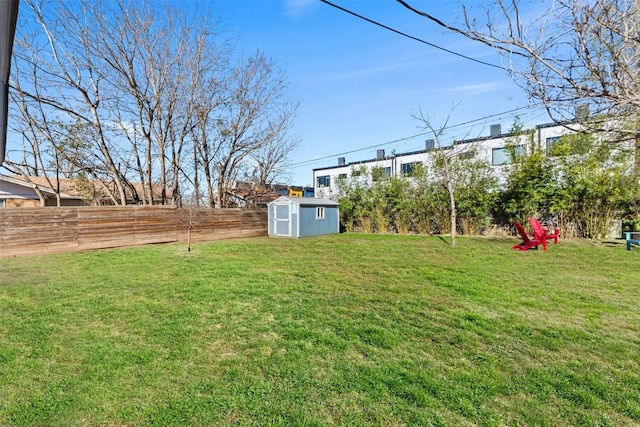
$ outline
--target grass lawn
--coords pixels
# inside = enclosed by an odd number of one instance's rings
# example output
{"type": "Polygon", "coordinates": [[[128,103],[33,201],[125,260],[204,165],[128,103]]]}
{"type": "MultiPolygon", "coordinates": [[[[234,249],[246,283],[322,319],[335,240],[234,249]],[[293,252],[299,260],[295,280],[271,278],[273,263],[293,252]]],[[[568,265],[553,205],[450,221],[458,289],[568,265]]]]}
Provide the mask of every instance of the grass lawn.
{"type": "Polygon", "coordinates": [[[461,238],[454,249],[439,237],[348,234],[296,240],[260,238],[198,244],[188,253],[184,245],[163,245],[41,257],[0,259],[0,425],[303,425],[332,426],[463,425],[613,426],[640,425],[640,250],[626,251],[623,244],[563,241],[545,251],[510,251],[515,239],[461,238]]]}

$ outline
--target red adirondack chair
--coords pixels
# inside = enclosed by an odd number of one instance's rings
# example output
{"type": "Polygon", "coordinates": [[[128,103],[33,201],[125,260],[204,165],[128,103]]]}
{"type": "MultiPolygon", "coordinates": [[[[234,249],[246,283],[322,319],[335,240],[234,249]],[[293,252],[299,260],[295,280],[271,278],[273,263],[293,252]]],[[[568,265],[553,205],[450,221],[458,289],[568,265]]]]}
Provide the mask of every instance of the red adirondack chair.
{"type": "Polygon", "coordinates": [[[555,229],[553,234],[549,234],[548,230],[542,227],[540,223],[536,218],[532,217],[530,220],[530,224],[533,230],[534,238],[537,238],[547,240],[554,240],[554,244],[557,244],[559,235],[559,230],[555,229]]]}
{"type": "Polygon", "coordinates": [[[522,225],[515,221],[514,220],[514,225],[518,231],[523,241],[518,244],[513,246],[512,249],[515,249],[523,251],[531,249],[536,249],[537,251],[539,245],[543,245],[543,250],[546,251],[546,245],[547,243],[545,238],[536,237],[534,236],[530,237],[525,230],[522,225]]]}

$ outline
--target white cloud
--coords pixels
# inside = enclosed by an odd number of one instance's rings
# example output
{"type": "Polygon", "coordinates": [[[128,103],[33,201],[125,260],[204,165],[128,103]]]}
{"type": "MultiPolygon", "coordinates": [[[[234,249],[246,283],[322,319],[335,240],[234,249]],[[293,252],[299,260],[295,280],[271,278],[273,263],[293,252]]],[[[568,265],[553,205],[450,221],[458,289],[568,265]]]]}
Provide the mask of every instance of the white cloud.
{"type": "Polygon", "coordinates": [[[502,89],[504,84],[501,82],[488,82],[490,83],[485,83],[470,85],[466,85],[454,87],[449,90],[457,92],[462,92],[466,95],[478,95],[478,94],[490,92],[502,89]]]}
{"type": "Polygon", "coordinates": [[[424,56],[418,55],[408,55],[395,59],[392,61],[385,61],[381,63],[367,67],[356,68],[338,73],[330,74],[325,76],[324,80],[330,81],[351,80],[355,80],[379,74],[388,74],[405,70],[410,70],[426,66],[424,60],[424,56]]]}
{"type": "Polygon", "coordinates": [[[289,16],[295,18],[299,18],[305,14],[317,0],[285,0],[284,5],[285,13],[289,16]]]}

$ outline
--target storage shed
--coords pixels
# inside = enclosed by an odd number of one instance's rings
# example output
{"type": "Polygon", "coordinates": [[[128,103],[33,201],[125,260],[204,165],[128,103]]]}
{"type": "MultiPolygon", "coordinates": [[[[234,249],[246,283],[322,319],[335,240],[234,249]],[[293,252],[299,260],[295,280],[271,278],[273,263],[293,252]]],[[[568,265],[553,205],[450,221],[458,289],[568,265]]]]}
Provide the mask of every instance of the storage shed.
{"type": "Polygon", "coordinates": [[[339,232],[339,204],[333,200],[305,197],[290,197],[284,196],[268,203],[268,236],[290,237],[294,238],[337,233],[339,232]]]}

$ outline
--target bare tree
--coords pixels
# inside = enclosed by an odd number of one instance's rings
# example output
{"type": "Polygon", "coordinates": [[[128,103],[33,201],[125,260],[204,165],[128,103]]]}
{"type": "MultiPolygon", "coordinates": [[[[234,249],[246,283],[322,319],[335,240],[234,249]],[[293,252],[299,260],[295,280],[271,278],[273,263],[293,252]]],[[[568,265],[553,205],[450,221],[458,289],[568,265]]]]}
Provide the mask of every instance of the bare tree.
{"type": "Polygon", "coordinates": [[[111,145],[107,136],[107,126],[101,111],[105,106],[103,92],[103,79],[101,73],[95,68],[92,58],[92,47],[88,42],[81,19],[64,8],[59,8],[55,20],[45,17],[42,3],[26,0],[25,4],[44,37],[35,41],[21,36],[25,33],[20,31],[15,44],[19,47],[14,56],[14,75],[30,76],[34,77],[29,84],[19,86],[12,83],[14,89],[20,91],[20,97],[27,98],[38,103],[42,109],[49,110],[42,115],[46,121],[55,116],[58,121],[69,120],[79,121],[90,126],[96,137],[96,148],[100,153],[112,180],[116,187],[120,203],[125,204],[126,198],[122,175],[112,154],[116,152],[111,145]]]}
{"type": "Polygon", "coordinates": [[[217,207],[224,207],[228,206],[227,193],[250,156],[270,144],[276,144],[283,141],[281,137],[290,126],[297,104],[291,102],[286,95],[286,83],[283,74],[263,55],[258,53],[236,67],[229,91],[228,100],[214,121],[217,159],[215,170],[217,181],[217,207]]]}
{"type": "Polygon", "coordinates": [[[252,175],[260,186],[264,188],[272,184],[278,180],[285,180],[287,176],[286,163],[287,156],[299,145],[300,141],[299,137],[295,136],[291,136],[285,133],[274,132],[275,137],[257,150],[252,153],[251,157],[255,163],[252,175]]]}
{"type": "Polygon", "coordinates": [[[197,123],[193,130],[194,150],[195,163],[194,168],[194,176],[200,168],[203,171],[207,197],[207,205],[212,208],[215,207],[215,160],[218,156],[218,149],[220,148],[213,139],[214,134],[211,122],[213,119],[213,111],[223,103],[210,102],[213,98],[202,98],[204,102],[196,111],[197,123]]]}
{"type": "Polygon", "coordinates": [[[144,3],[135,6],[126,0],[119,0],[112,3],[99,4],[91,9],[98,27],[93,33],[93,43],[97,48],[97,54],[111,72],[108,77],[115,91],[122,94],[117,110],[117,120],[133,148],[134,168],[144,184],[146,202],[153,205],[153,171],[157,168],[157,178],[162,190],[161,202],[180,203],[180,174],[185,170],[182,158],[186,146],[192,136],[192,131],[202,117],[200,108],[206,100],[216,98],[211,83],[220,71],[228,50],[224,42],[217,44],[215,39],[220,33],[217,22],[211,19],[208,13],[199,12],[197,16],[189,15],[179,9],[167,6],[164,15],[157,17],[158,12],[154,4],[144,3]],[[138,138],[143,143],[144,151],[137,142],[138,138]]]}
{"type": "Polygon", "coordinates": [[[131,145],[135,164],[134,168],[142,184],[142,201],[146,204],[154,204],[152,169],[153,171],[151,127],[155,118],[156,100],[152,93],[150,80],[156,67],[146,62],[155,59],[151,52],[146,52],[144,48],[150,45],[147,39],[155,37],[152,27],[154,16],[146,5],[142,4],[139,10],[128,10],[124,1],[113,2],[112,14],[103,11],[103,3],[86,4],[85,9],[92,17],[90,21],[95,22],[96,30],[91,32],[96,54],[110,72],[105,74],[115,93],[119,93],[117,106],[114,110],[117,123],[126,139],[131,145]]]}
{"type": "Polygon", "coordinates": [[[636,156],[636,171],[640,176],[640,118],[637,113],[640,106],[640,38],[637,33],[640,26],[640,0],[552,0],[528,3],[537,11],[533,15],[522,9],[520,0],[495,0],[478,16],[474,16],[476,9],[463,8],[464,22],[457,26],[450,25],[423,11],[416,9],[403,0],[397,0],[402,5],[448,29],[491,47],[504,56],[506,67],[514,81],[522,87],[532,100],[543,104],[554,121],[570,126],[576,122],[576,109],[584,114],[589,108],[592,120],[582,120],[577,130],[592,131],[619,131],[620,141],[635,138],[636,156]]]}
{"type": "Polygon", "coordinates": [[[451,114],[448,115],[444,123],[439,127],[434,126],[429,117],[425,115],[421,108],[418,113],[412,116],[423,124],[423,129],[431,132],[434,137],[436,152],[436,157],[435,161],[440,163],[441,176],[443,184],[449,196],[450,223],[451,225],[451,246],[456,246],[457,222],[457,214],[455,192],[455,178],[451,163],[452,159],[451,157],[453,150],[446,150],[442,140],[443,134],[447,126],[451,114]]]}
{"type": "Polygon", "coordinates": [[[20,120],[19,130],[26,135],[32,153],[21,166],[26,173],[43,172],[47,164],[57,172],[70,164],[77,172],[97,179],[113,190],[113,203],[169,203],[181,205],[183,194],[199,194],[202,171],[208,188],[209,206],[226,206],[225,195],[237,176],[252,168],[256,158],[251,155],[271,145],[281,149],[267,168],[271,177],[292,147],[287,136],[297,105],[287,98],[285,77],[264,55],[258,54],[235,65],[231,45],[219,37],[223,32],[207,12],[194,8],[187,13],[169,6],[163,11],[154,4],[127,0],[101,1],[48,2],[44,0],[26,0],[22,23],[17,34],[12,90],[19,106],[14,112],[20,120]],[[159,184],[162,193],[158,198],[154,190],[159,184]],[[84,137],[72,129],[86,129],[84,137]]]}
{"type": "MultiPolygon", "coordinates": [[[[105,179],[109,174],[103,172],[107,169],[94,149],[95,134],[91,125],[76,118],[71,118],[71,122],[66,123],[58,120],[60,116],[44,102],[37,101],[45,97],[46,87],[39,82],[38,61],[26,61],[21,63],[20,71],[13,78],[11,96],[13,103],[12,114],[15,120],[12,121],[16,133],[22,135],[23,143],[21,161],[13,160],[15,156],[10,155],[5,161],[6,168],[30,181],[31,176],[44,177],[49,186],[56,192],[58,205],[60,204],[60,178],[75,178],[79,173],[96,178],[105,179]],[[23,90],[20,75],[28,75],[29,91],[23,90]]],[[[105,187],[105,192],[115,204],[117,199],[109,187],[105,187]]],[[[34,51],[23,49],[20,54],[33,55],[34,51]]]]}

